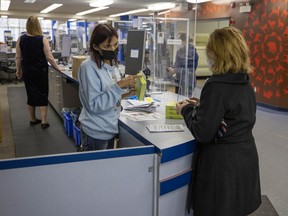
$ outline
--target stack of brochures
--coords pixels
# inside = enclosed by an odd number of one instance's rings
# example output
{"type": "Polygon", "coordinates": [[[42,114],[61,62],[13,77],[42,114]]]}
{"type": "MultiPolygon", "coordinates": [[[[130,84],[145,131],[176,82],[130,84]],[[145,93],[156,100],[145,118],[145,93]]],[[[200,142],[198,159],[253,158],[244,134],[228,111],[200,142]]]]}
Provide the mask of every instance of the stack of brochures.
{"type": "Polygon", "coordinates": [[[127,106],[126,105],[125,110],[131,111],[135,111],[151,113],[155,111],[156,111],[156,107],[158,106],[157,103],[153,102],[149,102],[136,100],[126,100],[131,104],[127,106]]]}

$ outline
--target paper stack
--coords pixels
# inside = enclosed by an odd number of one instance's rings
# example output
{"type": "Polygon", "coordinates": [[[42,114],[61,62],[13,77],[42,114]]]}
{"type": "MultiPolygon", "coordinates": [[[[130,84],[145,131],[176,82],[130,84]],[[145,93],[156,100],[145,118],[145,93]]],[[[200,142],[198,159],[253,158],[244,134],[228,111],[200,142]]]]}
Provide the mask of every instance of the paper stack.
{"type": "Polygon", "coordinates": [[[153,102],[149,102],[136,100],[126,100],[131,104],[127,106],[126,106],[125,110],[132,111],[137,111],[150,113],[156,111],[157,103],[153,102]]]}

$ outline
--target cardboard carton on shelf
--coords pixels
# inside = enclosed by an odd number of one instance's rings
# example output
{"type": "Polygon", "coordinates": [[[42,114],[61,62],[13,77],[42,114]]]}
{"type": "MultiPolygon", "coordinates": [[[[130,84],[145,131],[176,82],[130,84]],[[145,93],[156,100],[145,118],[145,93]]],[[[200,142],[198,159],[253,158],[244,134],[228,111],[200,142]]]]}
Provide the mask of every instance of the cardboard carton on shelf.
{"type": "Polygon", "coordinates": [[[76,78],[77,80],[78,70],[82,62],[87,59],[88,56],[72,56],[72,76],[75,80],[76,78]]]}

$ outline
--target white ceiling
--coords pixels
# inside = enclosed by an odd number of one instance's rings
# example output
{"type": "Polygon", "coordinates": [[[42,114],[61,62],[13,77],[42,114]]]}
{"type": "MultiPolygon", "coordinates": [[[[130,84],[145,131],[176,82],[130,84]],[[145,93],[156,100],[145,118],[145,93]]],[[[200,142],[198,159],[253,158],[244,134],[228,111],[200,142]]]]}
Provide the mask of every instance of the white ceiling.
{"type": "MultiPolygon", "coordinates": [[[[11,0],[9,11],[0,11],[0,15],[8,15],[8,17],[21,18],[26,18],[32,15],[41,16],[47,18],[58,20],[66,20],[70,18],[74,18],[92,20],[99,20],[107,18],[109,15],[128,11],[143,8],[147,8],[147,6],[153,4],[163,2],[167,2],[167,0],[114,0],[113,5],[110,5],[108,9],[89,14],[82,16],[76,16],[75,14],[82,11],[92,9],[89,5],[93,0],[38,0],[35,3],[31,4],[24,3],[24,0],[11,0]],[[59,3],[64,5],[56,9],[48,14],[40,14],[40,11],[44,9],[54,3],[59,3]]],[[[148,15],[152,12],[146,12],[142,13],[136,14],[134,15],[141,16],[148,15]]],[[[173,2],[179,3],[186,0],[174,0],[173,2]]]]}

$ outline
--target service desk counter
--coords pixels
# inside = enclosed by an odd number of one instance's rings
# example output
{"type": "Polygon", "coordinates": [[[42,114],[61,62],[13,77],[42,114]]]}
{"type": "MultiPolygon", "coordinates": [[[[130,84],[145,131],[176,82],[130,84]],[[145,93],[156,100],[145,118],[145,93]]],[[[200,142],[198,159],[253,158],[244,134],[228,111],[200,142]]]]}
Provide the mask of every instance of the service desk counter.
{"type": "Polygon", "coordinates": [[[154,145],[159,156],[158,168],[159,190],[159,215],[167,216],[171,215],[186,215],[185,208],[187,196],[188,186],[192,176],[192,159],[193,155],[197,149],[197,145],[190,132],[185,125],[184,120],[166,119],[165,116],[165,105],[170,102],[177,101],[178,95],[171,92],[166,92],[162,94],[156,95],[157,99],[161,101],[160,105],[157,109],[156,113],[159,114],[160,118],[156,120],[142,121],[133,121],[126,118],[125,112],[125,106],[127,102],[122,102],[124,109],[121,113],[119,125],[119,130],[120,142],[119,147],[131,147],[135,145],[139,146],[144,145],[154,145]],[[152,133],[145,127],[149,124],[184,124],[184,132],[172,132],[152,133]]]}
{"type": "MultiPolygon", "coordinates": [[[[167,92],[161,95],[157,95],[157,99],[162,100],[156,112],[161,117],[157,120],[135,121],[129,120],[125,114],[126,110],[122,110],[119,125],[119,135],[120,139],[118,148],[108,150],[52,155],[4,160],[0,160],[0,182],[1,194],[5,196],[0,203],[0,215],[7,216],[21,215],[25,216],[40,215],[44,212],[49,212],[49,215],[59,215],[68,216],[85,215],[90,216],[94,215],[157,216],[185,216],[189,215],[186,210],[186,202],[188,191],[188,185],[192,176],[192,160],[197,147],[193,137],[187,128],[182,132],[149,133],[145,125],[158,123],[177,124],[185,125],[183,120],[166,119],[164,113],[165,103],[177,100],[177,94],[167,92]]],[[[57,113],[61,112],[62,106],[76,106],[80,105],[78,94],[78,81],[73,79],[70,71],[59,72],[50,67],[50,75],[54,80],[49,81],[51,86],[49,100],[57,113]],[[51,94],[54,90],[59,92],[56,99],[51,94]]],[[[125,100],[122,105],[125,106],[125,100]]]]}

